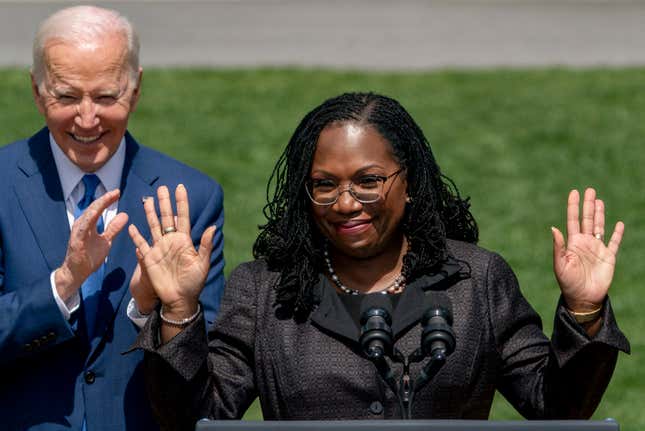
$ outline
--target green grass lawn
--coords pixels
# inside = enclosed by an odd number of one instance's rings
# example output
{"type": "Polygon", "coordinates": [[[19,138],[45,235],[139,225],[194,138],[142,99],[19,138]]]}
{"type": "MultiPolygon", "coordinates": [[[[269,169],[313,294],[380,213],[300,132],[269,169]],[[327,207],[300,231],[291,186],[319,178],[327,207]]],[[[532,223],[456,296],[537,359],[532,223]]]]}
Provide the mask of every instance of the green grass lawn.
{"type": "MultiPolygon", "coordinates": [[[[251,257],[251,247],[261,222],[267,180],[274,163],[302,116],[325,99],[345,91],[375,91],[397,98],[423,128],[444,173],[454,179],[463,194],[471,196],[473,210],[480,227],[482,246],[500,252],[512,265],[529,300],[543,317],[546,332],[550,333],[558,289],[551,271],[551,225],[563,228],[568,190],[593,185],[606,202],[609,224],[623,219],[627,227],[611,297],[620,325],[632,343],[632,356],[621,355],[612,382],[594,418],[615,417],[626,431],[645,428],[645,357],[641,349],[645,344],[645,304],[643,285],[645,278],[645,230],[642,222],[645,209],[645,153],[642,149],[645,138],[645,69],[568,70],[558,69],[534,70],[446,71],[427,73],[369,73],[288,69],[238,70],[151,70],[145,72],[142,99],[129,127],[140,142],[169,154],[213,176],[224,186],[226,211],[225,238],[226,272],[251,257]]],[[[23,70],[0,70],[0,142],[5,143],[28,136],[43,125],[32,102],[27,72],[23,70]]],[[[491,419],[518,419],[519,415],[497,396],[491,419]]],[[[260,411],[255,405],[246,416],[259,419],[260,411]]]]}

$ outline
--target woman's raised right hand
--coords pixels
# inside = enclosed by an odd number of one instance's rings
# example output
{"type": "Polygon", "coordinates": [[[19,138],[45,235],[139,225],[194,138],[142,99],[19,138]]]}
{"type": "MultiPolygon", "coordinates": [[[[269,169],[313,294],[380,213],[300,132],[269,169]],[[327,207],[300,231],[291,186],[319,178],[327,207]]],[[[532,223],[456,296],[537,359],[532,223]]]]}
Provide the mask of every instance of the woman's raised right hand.
{"type": "Polygon", "coordinates": [[[144,200],[144,208],[153,243],[149,244],[134,225],[129,225],[129,234],[135,246],[141,273],[140,283],[148,288],[152,288],[162,304],[164,316],[170,319],[179,320],[189,317],[197,311],[199,296],[204,286],[210,265],[210,256],[213,246],[213,237],[217,226],[211,226],[204,231],[198,250],[194,247],[191,237],[191,232],[188,197],[186,188],[181,184],[176,187],[175,195],[177,211],[176,218],[173,212],[169,191],[166,186],[160,186],[157,191],[160,213],[160,220],[156,213],[153,196],[144,200]]]}

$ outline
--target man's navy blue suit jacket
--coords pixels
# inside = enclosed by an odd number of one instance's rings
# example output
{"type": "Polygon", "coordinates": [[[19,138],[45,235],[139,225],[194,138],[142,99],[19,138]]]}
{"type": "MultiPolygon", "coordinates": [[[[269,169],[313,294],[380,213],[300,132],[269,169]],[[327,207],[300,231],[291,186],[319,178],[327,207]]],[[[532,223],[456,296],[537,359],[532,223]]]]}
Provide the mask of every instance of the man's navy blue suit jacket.
{"type": "MultiPolygon", "coordinates": [[[[63,262],[70,233],[64,198],[49,142],[49,132],[46,127],[29,139],[16,142],[0,149],[0,430],[80,430],[85,412],[88,431],[109,430],[127,430],[140,431],[157,429],[151,415],[143,381],[141,351],[124,355],[140,331],[127,317],[126,310],[130,298],[129,283],[136,264],[135,249],[125,229],[115,238],[108,258],[101,298],[106,310],[97,317],[104,330],[88,341],[82,321],[78,325],[64,320],[53,298],[49,274],[63,262]]],[[[126,154],[118,210],[126,213],[146,238],[150,239],[141,197],[156,196],[157,186],[166,185],[173,192],[178,183],[185,184],[189,195],[193,242],[197,245],[205,228],[217,224],[210,270],[201,300],[209,323],[214,320],[223,288],[223,194],[220,186],[207,176],[177,161],[140,145],[126,132],[126,154]]]]}

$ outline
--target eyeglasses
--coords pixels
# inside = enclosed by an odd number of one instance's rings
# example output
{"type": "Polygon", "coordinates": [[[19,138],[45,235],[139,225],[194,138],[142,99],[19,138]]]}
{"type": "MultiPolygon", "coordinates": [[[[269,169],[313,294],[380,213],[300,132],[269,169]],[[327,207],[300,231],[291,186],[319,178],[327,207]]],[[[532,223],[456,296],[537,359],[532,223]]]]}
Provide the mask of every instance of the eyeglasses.
{"type": "Polygon", "coordinates": [[[356,200],[361,203],[366,204],[377,202],[383,197],[383,190],[385,182],[403,172],[403,167],[395,172],[387,176],[373,175],[366,175],[361,177],[355,182],[350,182],[342,191],[340,185],[333,180],[329,179],[310,179],[305,187],[307,194],[312,202],[317,205],[326,206],[335,204],[338,200],[341,194],[347,191],[356,200]]]}

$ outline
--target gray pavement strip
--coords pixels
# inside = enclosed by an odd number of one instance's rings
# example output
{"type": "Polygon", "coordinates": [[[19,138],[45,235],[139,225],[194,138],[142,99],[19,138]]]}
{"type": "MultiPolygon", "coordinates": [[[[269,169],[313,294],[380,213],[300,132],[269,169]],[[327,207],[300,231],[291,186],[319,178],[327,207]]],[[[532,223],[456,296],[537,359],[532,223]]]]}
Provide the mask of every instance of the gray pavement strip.
{"type": "MultiPolygon", "coordinates": [[[[241,0],[181,1],[137,0],[96,2],[101,5],[119,10],[132,20],[141,35],[143,66],[187,66],[242,67],[295,65],[387,70],[457,67],[514,67],[558,65],[579,67],[645,65],[645,1],[569,0],[562,1],[508,0],[433,1],[411,0],[394,1],[343,0],[241,0]]],[[[50,0],[0,1],[0,66],[30,65],[31,42],[38,23],[50,13],[75,2],[50,0]]]]}

